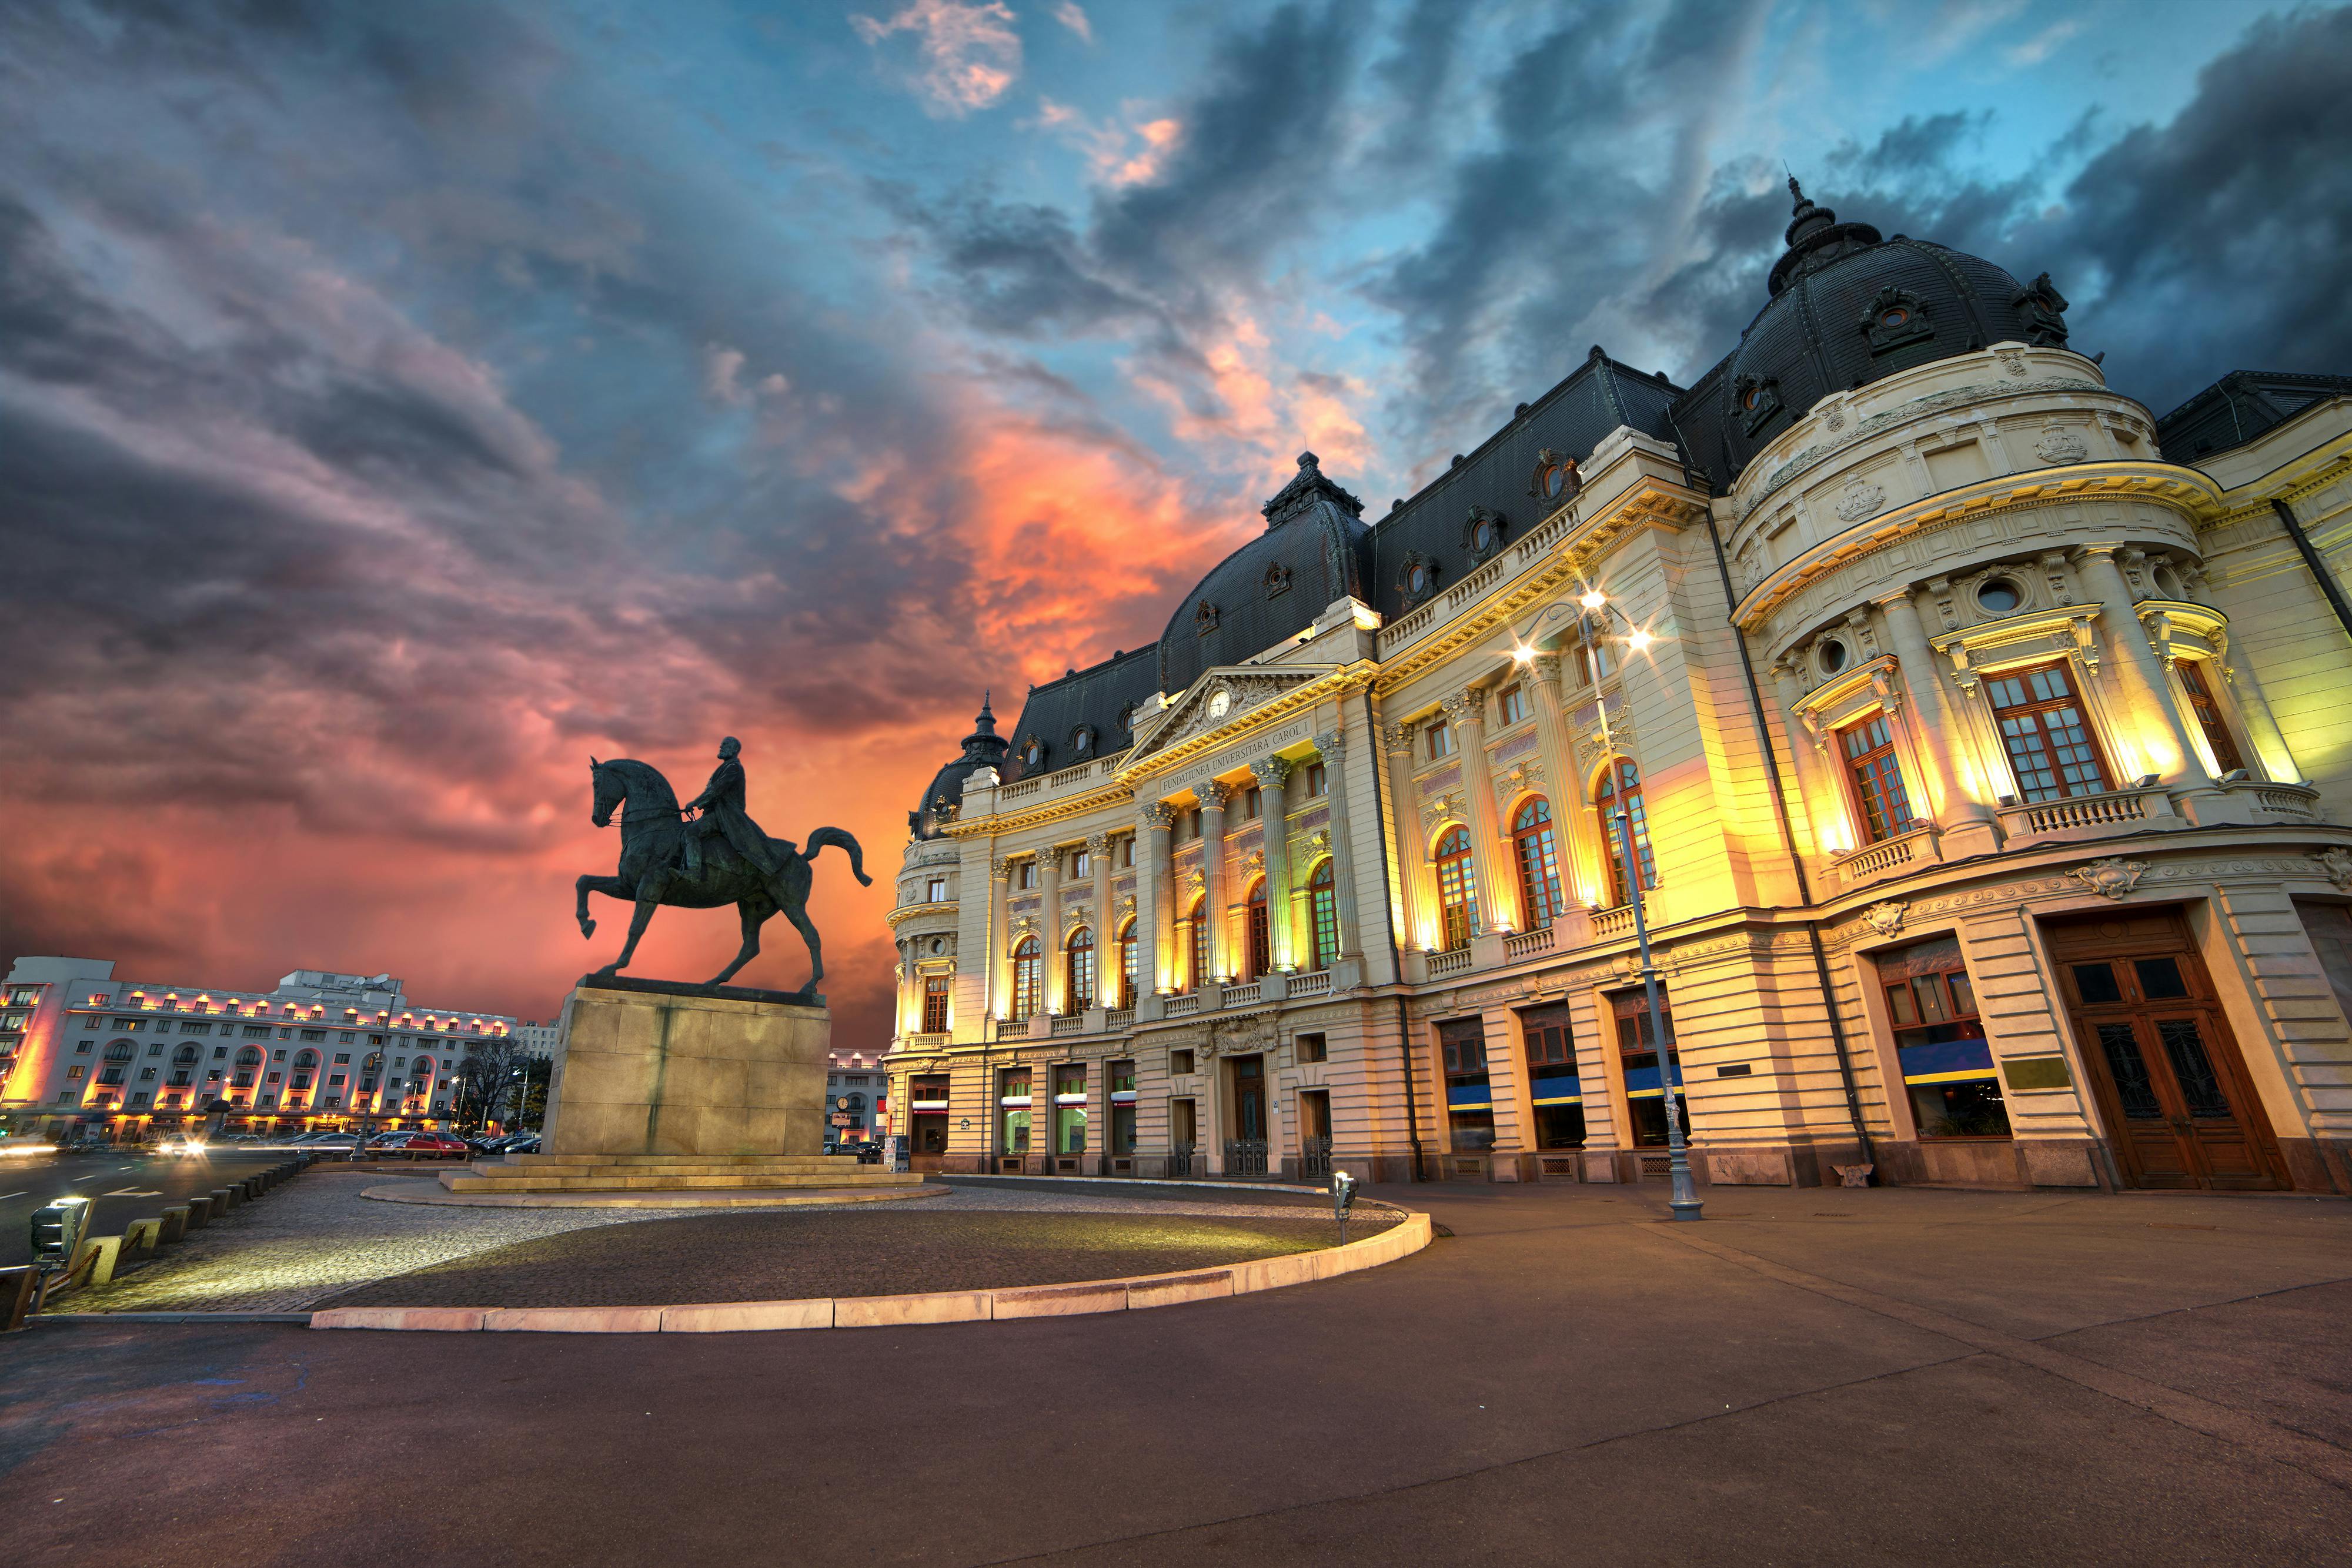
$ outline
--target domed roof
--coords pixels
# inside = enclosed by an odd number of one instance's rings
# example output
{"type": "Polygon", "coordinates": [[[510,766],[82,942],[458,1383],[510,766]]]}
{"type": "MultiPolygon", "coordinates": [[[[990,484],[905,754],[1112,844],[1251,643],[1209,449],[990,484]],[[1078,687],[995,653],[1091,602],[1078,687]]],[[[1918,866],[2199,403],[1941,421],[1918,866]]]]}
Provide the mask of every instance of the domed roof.
{"type": "Polygon", "coordinates": [[[1899,235],[1886,241],[1868,224],[1838,222],[1834,212],[1811,203],[1790,178],[1794,212],[1785,235],[1787,249],[1769,274],[1769,299],[1743,334],[1741,342],[1675,412],[1694,446],[1693,459],[1727,486],[1756,454],[1829,393],[1857,388],[1914,365],[1979,350],[2001,340],[2063,346],[2065,302],[2044,275],[2026,286],[1989,260],[1899,235]]]}
{"type": "Polygon", "coordinates": [[[1345,596],[1369,601],[1364,542],[1370,530],[1360,521],[1361,501],[1321,474],[1317,455],[1307,451],[1297,457],[1297,474],[1261,509],[1266,530],[1215,566],[1178,606],[1159,643],[1160,690],[1171,695],[1187,689],[1205,669],[1242,662],[1304,632],[1328,605],[1345,596]]]}
{"type": "Polygon", "coordinates": [[[960,810],[964,778],[982,767],[1002,768],[1009,743],[996,734],[994,717],[986,694],[976,719],[974,732],[962,739],[961,756],[942,768],[924,791],[916,809],[908,814],[911,836],[918,839],[938,838],[960,810]]]}

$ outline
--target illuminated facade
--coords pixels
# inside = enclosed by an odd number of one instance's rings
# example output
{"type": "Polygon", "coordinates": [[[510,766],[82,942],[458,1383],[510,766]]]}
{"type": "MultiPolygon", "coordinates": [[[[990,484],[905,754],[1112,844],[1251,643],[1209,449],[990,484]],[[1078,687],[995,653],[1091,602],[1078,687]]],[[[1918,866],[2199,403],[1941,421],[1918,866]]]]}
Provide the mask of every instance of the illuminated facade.
{"type": "Polygon", "coordinates": [[[892,923],[901,958],[891,1093],[920,1166],[1044,1173],[1523,1180],[1643,1181],[1664,1174],[1660,1047],[1680,1066],[1703,1182],[1810,1185],[1864,1164],[1883,1181],[2018,1187],[2187,1186],[2352,1191],[2352,616],[2334,581],[2352,533],[2352,380],[2237,372],[2159,421],[2068,345],[2063,297],[1980,259],[1847,222],[1800,197],[1765,305],[1735,350],[1688,389],[1593,353],[1584,365],[1375,525],[1310,455],[1265,509],[1266,530],[1202,579],[1154,645],[1034,689],[1010,736],[982,718],[913,812],[892,923]],[[1630,901],[1641,886],[1667,1016],[1643,1001],[1630,901]]]}
{"type": "Polygon", "coordinates": [[[312,1125],[436,1126],[447,1117],[457,1072],[468,1054],[517,1030],[514,1018],[414,1005],[396,977],[296,970],[266,993],[118,980],[110,961],[52,957],[17,958],[0,988],[0,1109],[14,1132],[26,1133],[77,1123],[108,1125],[119,1137],[223,1111],[230,1124],[259,1131],[312,1125]]]}

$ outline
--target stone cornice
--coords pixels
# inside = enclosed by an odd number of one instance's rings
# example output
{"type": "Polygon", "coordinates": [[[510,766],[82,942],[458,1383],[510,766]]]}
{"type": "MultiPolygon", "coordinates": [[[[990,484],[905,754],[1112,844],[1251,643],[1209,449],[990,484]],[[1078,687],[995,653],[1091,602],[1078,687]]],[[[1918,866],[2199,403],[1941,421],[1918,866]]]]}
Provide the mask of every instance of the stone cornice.
{"type": "MultiPolygon", "coordinates": [[[[1168,740],[1168,744],[1133,760],[1115,773],[1116,783],[1139,796],[1146,780],[1183,770],[1188,764],[1208,754],[1244,741],[1251,736],[1371,683],[1376,667],[1368,660],[1324,669],[1245,708],[1230,721],[1168,740]]],[[[1197,704],[1203,693],[1228,680],[1284,675],[1283,665],[1220,668],[1204,673],[1176,708],[1197,704]]]]}
{"type": "Polygon", "coordinates": [[[1983,480],[1893,508],[1816,545],[1763,579],[1738,604],[1734,618],[1745,629],[1755,630],[1780,606],[1815,580],[1911,536],[1993,513],[2093,498],[2136,496],[2170,506],[2191,525],[2221,502],[2221,492],[2202,472],[2160,462],[2132,460],[2084,463],[1983,480]]]}

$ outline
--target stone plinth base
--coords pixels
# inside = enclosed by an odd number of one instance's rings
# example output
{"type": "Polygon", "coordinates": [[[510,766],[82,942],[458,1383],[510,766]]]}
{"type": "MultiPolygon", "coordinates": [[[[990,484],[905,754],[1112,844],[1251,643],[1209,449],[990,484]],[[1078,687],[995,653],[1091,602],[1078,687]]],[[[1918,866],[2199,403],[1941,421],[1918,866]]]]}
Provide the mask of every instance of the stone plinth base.
{"type": "Polygon", "coordinates": [[[605,988],[583,983],[566,1001],[541,1147],[548,1155],[822,1156],[830,1016],[824,1008],[735,997],[605,988]]]}

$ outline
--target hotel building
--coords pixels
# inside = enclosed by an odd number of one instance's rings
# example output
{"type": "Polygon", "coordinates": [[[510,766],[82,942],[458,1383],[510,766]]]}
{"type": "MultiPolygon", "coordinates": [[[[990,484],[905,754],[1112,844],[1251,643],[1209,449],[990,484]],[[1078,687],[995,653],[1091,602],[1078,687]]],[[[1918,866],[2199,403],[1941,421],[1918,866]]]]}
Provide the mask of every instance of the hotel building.
{"type": "Polygon", "coordinates": [[[0,986],[0,1124],[14,1134],[44,1134],[76,1125],[104,1125],[118,1138],[135,1137],[153,1125],[172,1129],[221,1112],[230,1130],[288,1131],[314,1126],[434,1127],[445,1124],[466,1056],[517,1030],[514,1018],[415,1004],[396,977],[296,970],[268,993],[116,979],[110,960],[21,956],[0,986]]]}
{"type": "Polygon", "coordinates": [[[2352,535],[2352,379],[2235,371],[2159,419],[2072,340],[2058,289],[1951,249],[1844,221],[1800,196],[1759,313],[1730,351],[1688,388],[1594,350],[1572,373],[1377,520],[1309,455],[1263,509],[1265,528],[1188,592],[1155,643],[1033,689],[1008,735],[989,707],[915,807],[890,923],[900,952],[890,1092],[920,1166],[1040,1173],[1637,1182],[1664,1174],[1664,1067],[1679,1072],[1701,1182],[1805,1186],[1865,1165],[1878,1182],[2053,1188],[2352,1189],[2352,612],[2337,581],[2352,535]],[[1651,1016],[1634,940],[1635,897],[1652,935],[1663,1007],[1651,1016]]]}

